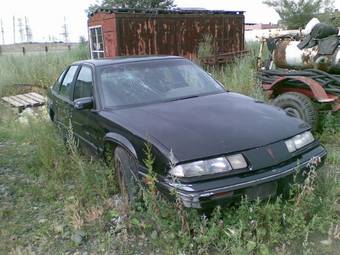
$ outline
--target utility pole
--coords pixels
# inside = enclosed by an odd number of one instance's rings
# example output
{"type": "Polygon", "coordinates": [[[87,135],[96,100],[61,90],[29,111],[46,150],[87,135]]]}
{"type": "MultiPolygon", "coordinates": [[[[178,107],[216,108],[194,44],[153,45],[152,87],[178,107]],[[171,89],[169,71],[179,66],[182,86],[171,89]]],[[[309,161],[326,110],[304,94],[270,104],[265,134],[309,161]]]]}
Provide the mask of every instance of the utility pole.
{"type": "Polygon", "coordinates": [[[69,34],[68,29],[68,27],[66,21],[66,17],[64,17],[64,25],[62,27],[63,32],[60,34],[62,34],[64,38],[64,42],[67,43],[68,41],[69,34]]]}
{"type": "Polygon", "coordinates": [[[16,35],[15,20],[15,16],[13,16],[13,44],[17,43],[16,42],[16,35]]]}
{"type": "Polygon", "coordinates": [[[0,27],[1,31],[2,39],[2,44],[5,44],[4,30],[3,23],[2,19],[0,20],[1,24],[1,29],[0,27]]]}
{"type": "Polygon", "coordinates": [[[20,37],[20,42],[24,42],[24,30],[23,25],[22,18],[18,18],[17,20],[18,24],[18,29],[20,37]]]}
{"type": "Polygon", "coordinates": [[[28,42],[32,42],[32,31],[29,24],[28,18],[25,16],[25,25],[26,37],[26,41],[28,42]]]}

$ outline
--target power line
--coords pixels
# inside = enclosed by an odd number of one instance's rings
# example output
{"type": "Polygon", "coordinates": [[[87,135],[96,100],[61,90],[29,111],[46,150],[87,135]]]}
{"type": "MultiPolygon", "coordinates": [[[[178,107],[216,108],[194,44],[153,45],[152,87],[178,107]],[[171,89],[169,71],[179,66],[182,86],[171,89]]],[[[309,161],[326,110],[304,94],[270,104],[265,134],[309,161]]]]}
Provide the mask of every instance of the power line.
{"type": "Polygon", "coordinates": [[[64,17],[64,23],[62,27],[62,31],[64,31],[60,34],[64,37],[64,42],[68,42],[69,35],[67,22],[66,21],[66,17],[64,17]]]}
{"type": "Polygon", "coordinates": [[[15,45],[16,41],[16,36],[15,33],[16,35],[15,21],[15,16],[13,16],[13,42],[15,45]]]}
{"type": "Polygon", "coordinates": [[[24,29],[23,25],[22,18],[18,18],[17,20],[18,24],[18,29],[20,37],[20,41],[23,42],[24,42],[24,29]]]}
{"type": "Polygon", "coordinates": [[[28,42],[32,42],[32,30],[29,24],[28,18],[25,15],[25,24],[26,40],[28,42]]]}
{"type": "Polygon", "coordinates": [[[4,30],[3,23],[2,19],[0,20],[1,24],[1,28],[0,29],[1,29],[2,39],[2,44],[5,44],[4,30]]]}

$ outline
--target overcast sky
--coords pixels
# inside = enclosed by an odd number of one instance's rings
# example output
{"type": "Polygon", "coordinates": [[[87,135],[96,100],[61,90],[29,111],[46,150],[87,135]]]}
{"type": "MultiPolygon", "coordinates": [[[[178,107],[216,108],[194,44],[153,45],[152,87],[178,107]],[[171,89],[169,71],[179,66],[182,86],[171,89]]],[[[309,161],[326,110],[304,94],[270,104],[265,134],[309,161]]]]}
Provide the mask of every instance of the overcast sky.
{"type": "MultiPolygon", "coordinates": [[[[55,38],[58,40],[63,40],[62,29],[65,17],[67,23],[71,41],[79,41],[79,37],[83,36],[87,37],[87,18],[85,10],[91,3],[95,3],[95,0],[8,0],[10,1],[0,0],[0,17],[3,22],[5,37],[5,43],[13,43],[13,16],[16,16],[16,41],[20,42],[20,36],[18,30],[18,23],[17,19],[27,17],[33,32],[33,41],[47,41],[51,38],[55,38]]],[[[199,7],[209,9],[217,9],[241,11],[246,11],[245,16],[246,22],[250,22],[267,23],[271,22],[275,23],[279,18],[273,9],[262,4],[262,0],[175,0],[176,7],[199,7]]],[[[336,0],[335,3],[336,8],[340,9],[340,0],[336,0]]],[[[2,42],[2,36],[0,32],[0,45],[2,42]]]]}

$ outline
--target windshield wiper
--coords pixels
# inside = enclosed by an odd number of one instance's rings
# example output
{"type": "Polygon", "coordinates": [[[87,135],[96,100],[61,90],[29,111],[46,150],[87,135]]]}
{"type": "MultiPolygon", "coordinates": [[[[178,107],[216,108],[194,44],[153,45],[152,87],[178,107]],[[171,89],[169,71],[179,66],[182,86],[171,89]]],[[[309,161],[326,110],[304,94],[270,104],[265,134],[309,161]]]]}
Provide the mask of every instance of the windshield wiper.
{"type": "Polygon", "coordinates": [[[189,96],[177,98],[169,100],[170,101],[176,101],[188,99],[193,98],[199,97],[199,95],[191,95],[193,96],[189,96]]]}

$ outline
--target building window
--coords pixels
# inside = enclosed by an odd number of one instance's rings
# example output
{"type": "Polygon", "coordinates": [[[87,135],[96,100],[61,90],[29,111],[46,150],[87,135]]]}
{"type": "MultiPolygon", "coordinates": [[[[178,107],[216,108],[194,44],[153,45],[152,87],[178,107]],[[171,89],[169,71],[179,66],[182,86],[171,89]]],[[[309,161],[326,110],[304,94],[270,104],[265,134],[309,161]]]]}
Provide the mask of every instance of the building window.
{"type": "Polygon", "coordinates": [[[102,28],[100,27],[91,27],[93,28],[89,28],[90,40],[91,57],[94,59],[104,58],[104,46],[103,39],[102,28]]]}

